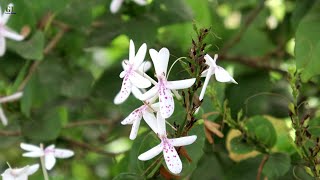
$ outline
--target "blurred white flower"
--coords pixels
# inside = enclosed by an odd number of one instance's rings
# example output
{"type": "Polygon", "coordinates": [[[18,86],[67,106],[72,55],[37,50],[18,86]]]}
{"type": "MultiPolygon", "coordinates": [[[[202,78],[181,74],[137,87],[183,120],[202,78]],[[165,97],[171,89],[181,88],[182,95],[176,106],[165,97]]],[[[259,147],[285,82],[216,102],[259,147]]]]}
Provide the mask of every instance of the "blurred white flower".
{"type": "MultiPolygon", "coordinates": [[[[112,1],[110,5],[110,10],[113,14],[118,12],[122,5],[124,0],[112,0],[112,1]]],[[[131,0],[133,1],[137,4],[141,6],[142,6],[147,4],[147,0],[131,0]]]]}
{"type": "Polygon", "coordinates": [[[167,81],[167,68],[170,54],[168,49],[167,48],[163,48],[158,52],[153,49],[148,50],[151,57],[155,68],[156,74],[158,80],[157,84],[144,94],[142,95],[141,96],[140,100],[144,101],[149,99],[155,96],[159,96],[160,110],[162,117],[167,118],[171,116],[173,114],[174,110],[174,102],[171,90],[175,90],[188,88],[193,85],[196,79],[194,78],[182,80],[172,81],[167,81]]]}
{"type": "Polygon", "coordinates": [[[13,170],[10,166],[9,168],[5,170],[5,172],[1,174],[3,180],[27,180],[29,175],[31,175],[35,173],[39,168],[39,164],[35,164],[30,166],[28,165],[22,168],[13,168],[13,170]]]}
{"type": "Polygon", "coordinates": [[[208,84],[211,76],[214,75],[215,75],[216,80],[220,82],[231,82],[237,84],[238,84],[228,72],[223,68],[217,65],[216,62],[218,55],[216,54],[213,60],[207,53],[204,57],[205,61],[206,59],[206,63],[209,67],[209,68],[202,72],[202,77],[206,77],[203,87],[200,94],[199,98],[200,102],[203,98],[208,84]]]}
{"type": "Polygon", "coordinates": [[[1,106],[2,103],[11,102],[19,99],[23,96],[23,92],[18,92],[11,95],[2,97],[0,97],[0,119],[4,126],[6,126],[8,124],[8,120],[1,106]]]}
{"type": "MultiPolygon", "coordinates": [[[[8,21],[11,14],[5,13],[2,14],[1,7],[0,8],[0,56],[3,56],[5,52],[6,49],[5,38],[14,39],[12,40],[20,41],[24,39],[24,36],[21,35],[13,31],[8,27],[7,28],[6,24],[8,21]]],[[[13,6],[12,2],[9,6],[13,6]]]]}
{"type": "Polygon", "coordinates": [[[241,13],[239,11],[235,11],[233,12],[228,16],[225,18],[224,23],[225,27],[229,29],[236,29],[240,26],[241,20],[241,13]]]}
{"type": "Polygon", "coordinates": [[[157,113],[157,119],[156,124],[152,125],[157,127],[157,132],[159,139],[160,137],[161,142],[160,144],[147,151],[140,155],[139,155],[138,159],[144,161],[149,160],[153,158],[162,152],[167,166],[170,172],[174,174],[179,174],[182,170],[182,163],[180,158],[174,146],[183,146],[192,144],[196,139],[198,137],[195,135],[177,138],[169,139],[167,137],[165,122],[165,120],[161,115],[161,113],[157,113]]]}
{"type": "Polygon", "coordinates": [[[44,157],[44,163],[47,170],[51,170],[54,166],[56,162],[56,158],[68,158],[74,155],[74,152],[70,150],[64,149],[55,148],[55,145],[51,145],[43,149],[40,147],[34,145],[23,143],[21,143],[20,146],[23,150],[30,151],[25,153],[21,156],[28,157],[33,157],[31,158],[38,157],[44,157]]]}
{"type": "Polygon", "coordinates": [[[145,64],[143,62],[146,54],[147,48],[146,44],[144,43],[139,49],[136,55],[135,52],[135,48],[134,44],[132,40],[130,40],[129,55],[129,60],[123,60],[122,65],[124,70],[120,73],[120,78],[123,78],[123,80],[120,92],[115,96],[114,103],[116,104],[120,104],[124,102],[129,96],[131,93],[133,85],[139,88],[146,88],[150,86],[151,86],[151,82],[139,73],[140,66],[145,64]]]}

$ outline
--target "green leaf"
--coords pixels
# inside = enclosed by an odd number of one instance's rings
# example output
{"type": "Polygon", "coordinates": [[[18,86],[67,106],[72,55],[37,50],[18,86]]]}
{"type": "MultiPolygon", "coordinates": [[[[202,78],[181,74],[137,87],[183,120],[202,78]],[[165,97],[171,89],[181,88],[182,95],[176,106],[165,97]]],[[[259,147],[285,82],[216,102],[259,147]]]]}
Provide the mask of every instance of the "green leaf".
{"type": "Polygon", "coordinates": [[[230,142],[231,147],[231,151],[237,154],[246,154],[253,151],[254,149],[255,151],[255,147],[246,143],[242,136],[240,136],[233,138],[230,142]]]}
{"type": "Polygon", "coordinates": [[[268,159],[263,168],[263,174],[267,176],[269,178],[277,178],[282,176],[286,174],[290,168],[291,162],[290,156],[288,154],[282,153],[273,153],[275,154],[271,154],[268,159]]]}
{"type": "Polygon", "coordinates": [[[113,180],[143,180],[144,178],[137,174],[133,173],[122,173],[113,178],[113,180]]]}
{"type": "Polygon", "coordinates": [[[193,143],[184,147],[192,160],[192,162],[190,162],[184,157],[180,155],[180,159],[182,160],[183,166],[182,172],[179,174],[183,177],[187,177],[191,175],[191,174],[196,168],[199,161],[203,155],[204,153],[203,149],[205,142],[205,136],[203,128],[203,121],[198,121],[194,126],[189,132],[188,135],[196,135],[197,137],[196,141],[193,143]]]}
{"type": "Polygon", "coordinates": [[[307,82],[311,78],[316,75],[320,75],[320,60],[319,62],[320,54],[320,34],[319,36],[320,28],[320,3],[318,0],[313,6],[311,10],[304,16],[299,25],[296,32],[296,40],[295,51],[297,67],[299,70],[303,70],[301,74],[301,78],[303,82],[307,82]]]}
{"type": "Polygon", "coordinates": [[[55,109],[51,109],[46,112],[41,112],[37,114],[36,113],[32,114],[32,118],[31,119],[22,121],[22,125],[21,129],[23,135],[33,140],[42,141],[47,141],[56,139],[59,135],[62,127],[60,122],[66,118],[61,111],[61,109],[57,108],[53,108],[55,109]]]}
{"type": "Polygon", "coordinates": [[[313,136],[320,137],[320,117],[312,119],[309,121],[309,125],[308,130],[313,136]]]}
{"type": "Polygon", "coordinates": [[[297,0],[296,2],[296,6],[294,11],[293,11],[291,19],[291,23],[294,29],[296,29],[298,26],[301,20],[308,12],[313,6],[316,0],[297,0]]]}
{"type": "Polygon", "coordinates": [[[7,42],[8,46],[9,49],[15,52],[25,59],[34,60],[41,60],[43,59],[44,41],[45,40],[44,37],[43,33],[41,31],[37,31],[28,41],[17,42],[13,41],[9,41],[7,42]]]}
{"type": "Polygon", "coordinates": [[[277,140],[277,135],[275,130],[273,126],[265,117],[259,116],[255,116],[249,119],[245,122],[245,126],[247,130],[248,135],[257,139],[259,142],[260,143],[264,144],[267,148],[270,148],[274,146],[277,140]]]}

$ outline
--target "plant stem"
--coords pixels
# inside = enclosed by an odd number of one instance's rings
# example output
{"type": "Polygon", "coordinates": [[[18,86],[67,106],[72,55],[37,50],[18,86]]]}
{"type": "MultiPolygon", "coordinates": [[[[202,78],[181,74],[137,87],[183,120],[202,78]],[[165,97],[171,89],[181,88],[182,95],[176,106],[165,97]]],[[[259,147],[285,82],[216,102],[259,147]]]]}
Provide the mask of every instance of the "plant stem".
{"type": "MultiPolygon", "coordinates": [[[[45,167],[44,158],[44,156],[42,156],[40,157],[40,161],[42,169],[42,170],[44,177],[45,180],[49,180],[49,177],[47,171],[45,167]]],[[[43,144],[40,144],[40,148],[43,150],[44,149],[43,144]]]]}

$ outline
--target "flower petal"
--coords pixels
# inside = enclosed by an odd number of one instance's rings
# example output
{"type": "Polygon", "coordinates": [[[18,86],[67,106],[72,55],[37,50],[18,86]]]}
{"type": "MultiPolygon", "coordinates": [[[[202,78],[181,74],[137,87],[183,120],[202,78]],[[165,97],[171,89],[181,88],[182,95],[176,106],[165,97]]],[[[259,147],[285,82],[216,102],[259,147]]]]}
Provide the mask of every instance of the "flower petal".
{"type": "Polygon", "coordinates": [[[5,38],[2,36],[0,38],[0,56],[3,56],[5,52],[6,48],[5,38]]]}
{"type": "Polygon", "coordinates": [[[143,114],[143,118],[145,121],[154,132],[157,133],[157,120],[154,114],[150,112],[146,111],[144,111],[143,114]]]}
{"type": "Polygon", "coordinates": [[[157,86],[155,86],[153,87],[145,93],[140,96],[142,97],[138,98],[142,101],[145,101],[155,96],[156,95],[157,95],[158,90],[157,86]]]}
{"type": "Polygon", "coordinates": [[[208,67],[210,68],[208,69],[204,84],[203,85],[199,98],[199,99],[201,102],[204,97],[205,93],[205,92],[211,77],[212,71],[213,73],[213,69],[212,67],[208,67]]]}
{"type": "Polygon", "coordinates": [[[215,70],[215,76],[217,81],[222,82],[231,82],[237,84],[238,84],[227,71],[223,68],[219,66],[217,66],[215,70]]]}
{"type": "Polygon", "coordinates": [[[206,59],[206,64],[212,67],[216,67],[216,61],[218,57],[218,56],[216,53],[213,60],[210,55],[206,54],[204,57],[205,61],[206,59]]]}
{"type": "Polygon", "coordinates": [[[163,154],[168,170],[174,174],[179,174],[182,170],[182,163],[178,154],[174,147],[167,141],[168,142],[163,142],[163,146],[164,146],[163,150],[163,154]]]}
{"type": "Polygon", "coordinates": [[[141,118],[139,120],[135,120],[133,123],[130,134],[129,139],[134,140],[137,136],[140,124],[141,118]]]}
{"type": "Polygon", "coordinates": [[[7,117],[6,116],[1,106],[0,107],[0,119],[2,122],[5,127],[8,123],[7,117]]]}
{"type": "Polygon", "coordinates": [[[31,144],[21,143],[20,142],[20,146],[23,150],[30,151],[41,151],[43,150],[39,147],[31,144]]]}
{"type": "Polygon", "coordinates": [[[160,103],[158,102],[150,105],[153,110],[157,112],[160,110],[160,103]]]}
{"type": "Polygon", "coordinates": [[[157,132],[159,136],[166,136],[166,127],[165,120],[162,116],[161,113],[158,112],[157,115],[157,132]]]}
{"type": "Polygon", "coordinates": [[[140,155],[138,157],[139,160],[144,161],[149,160],[153,158],[159,154],[160,154],[163,149],[163,148],[162,144],[160,144],[156,146],[140,155]]]}
{"type": "Polygon", "coordinates": [[[147,72],[152,66],[151,62],[149,61],[143,61],[145,62],[141,62],[143,63],[139,66],[138,71],[143,72],[147,72]]]}
{"type": "Polygon", "coordinates": [[[29,166],[27,172],[26,171],[27,175],[31,175],[35,173],[39,168],[39,164],[36,164],[29,166]]]}
{"type": "Polygon", "coordinates": [[[166,76],[168,63],[170,54],[168,49],[166,48],[162,48],[158,53],[156,50],[152,49],[149,50],[149,53],[152,59],[155,69],[157,76],[161,76],[162,75],[166,76]]]}
{"type": "Polygon", "coordinates": [[[134,63],[133,61],[134,67],[135,71],[136,70],[140,67],[141,63],[144,61],[146,54],[147,50],[147,46],[144,42],[144,44],[142,44],[137,53],[135,57],[134,58],[134,63]]]}
{"type": "Polygon", "coordinates": [[[134,71],[132,71],[129,77],[130,80],[133,85],[139,88],[147,88],[151,86],[151,82],[147,79],[141,75],[134,71]]]}
{"type": "Polygon", "coordinates": [[[24,39],[24,36],[21,35],[7,28],[6,27],[4,31],[2,31],[2,34],[3,36],[13,40],[20,41],[24,39]]]}
{"type": "Polygon", "coordinates": [[[132,85],[130,81],[129,82],[129,78],[128,75],[126,75],[123,80],[120,92],[117,94],[114,100],[114,104],[120,104],[124,102],[129,96],[131,92],[132,85]]]}
{"type": "Polygon", "coordinates": [[[123,0],[112,0],[110,7],[111,14],[112,13],[117,13],[119,10],[123,2],[123,0]]]}
{"type": "Polygon", "coordinates": [[[139,122],[142,118],[142,114],[141,107],[143,106],[140,107],[136,109],[125,118],[121,123],[123,125],[129,124],[133,124],[135,120],[136,121],[139,120],[139,122]]]}
{"type": "Polygon", "coordinates": [[[135,86],[132,86],[132,90],[131,88],[132,94],[133,94],[135,98],[140,99],[142,95],[142,93],[140,89],[135,86]]]}
{"type": "Polygon", "coordinates": [[[54,152],[54,156],[57,158],[68,158],[73,156],[74,154],[74,152],[70,150],[66,149],[63,149],[55,148],[54,152]]]}
{"type": "Polygon", "coordinates": [[[192,144],[197,138],[196,134],[191,136],[182,137],[178,138],[170,139],[171,144],[174,146],[183,146],[192,144]]]}
{"type": "Polygon", "coordinates": [[[54,166],[56,162],[56,157],[55,159],[54,153],[47,153],[45,156],[44,160],[45,162],[45,166],[47,170],[51,170],[54,166]]]}
{"type": "Polygon", "coordinates": [[[42,151],[33,151],[31,152],[27,152],[22,154],[23,157],[40,157],[44,155],[44,152],[42,151]]]}
{"type": "Polygon", "coordinates": [[[164,86],[160,86],[158,93],[159,93],[160,113],[161,112],[162,117],[167,118],[168,118],[173,114],[174,110],[174,102],[173,97],[171,92],[168,88],[164,86]]]}
{"type": "Polygon", "coordinates": [[[173,81],[167,81],[167,85],[166,87],[170,89],[185,89],[191,87],[195,82],[196,78],[192,78],[190,79],[181,80],[173,81]]]}
{"type": "Polygon", "coordinates": [[[148,4],[147,3],[147,1],[145,0],[133,0],[134,2],[141,6],[148,4]]]}
{"type": "Polygon", "coordinates": [[[134,64],[135,52],[135,46],[133,40],[130,39],[129,50],[129,60],[130,64],[134,64]]]}
{"type": "MultiPolygon", "coordinates": [[[[1,18],[1,24],[6,24],[9,19],[11,15],[12,14],[6,13],[4,13],[1,18]]],[[[11,4],[12,4],[12,3],[11,2],[11,4]]],[[[10,5],[10,4],[9,3],[9,5],[10,5]]]]}

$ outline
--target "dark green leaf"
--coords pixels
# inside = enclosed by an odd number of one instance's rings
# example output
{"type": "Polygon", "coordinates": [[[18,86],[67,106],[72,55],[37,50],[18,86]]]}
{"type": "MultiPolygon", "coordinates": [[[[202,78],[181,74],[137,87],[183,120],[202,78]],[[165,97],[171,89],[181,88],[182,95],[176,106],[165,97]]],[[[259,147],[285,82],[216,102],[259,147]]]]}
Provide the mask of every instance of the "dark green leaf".
{"type": "Polygon", "coordinates": [[[41,60],[43,59],[44,41],[45,40],[44,37],[43,33],[41,31],[37,31],[29,40],[21,42],[9,41],[8,42],[8,48],[13,51],[14,51],[24,58],[26,59],[33,60],[41,60]]]}
{"type": "Polygon", "coordinates": [[[271,154],[268,159],[263,168],[263,174],[265,175],[269,178],[277,178],[286,174],[290,168],[291,162],[289,155],[284,153],[273,153],[275,154],[271,154]]]}
{"type": "Polygon", "coordinates": [[[113,180],[143,180],[144,178],[137,174],[131,173],[122,173],[113,178],[113,180]]]}
{"type": "Polygon", "coordinates": [[[311,10],[303,17],[297,29],[296,34],[296,40],[295,51],[297,67],[299,70],[303,70],[301,76],[302,81],[305,82],[314,76],[320,74],[320,60],[319,62],[320,54],[320,38],[319,34],[320,30],[320,16],[319,12],[320,10],[320,3],[318,0],[313,6],[311,10]]]}
{"type": "Polygon", "coordinates": [[[234,138],[230,141],[231,149],[231,151],[237,154],[246,154],[254,150],[255,148],[254,146],[250,145],[244,141],[246,140],[242,138],[244,137],[239,136],[234,138]]]}
{"type": "Polygon", "coordinates": [[[45,112],[46,113],[42,112],[39,114],[33,114],[32,118],[28,120],[23,120],[21,129],[23,135],[33,140],[40,141],[46,141],[53,140],[59,136],[60,131],[62,127],[61,125],[61,121],[65,121],[64,119],[66,118],[62,111],[64,111],[63,108],[55,108],[49,110],[45,112]]]}
{"type": "Polygon", "coordinates": [[[255,116],[245,121],[245,126],[249,135],[250,136],[256,138],[259,142],[263,144],[267,147],[270,148],[274,146],[276,142],[277,138],[277,135],[275,130],[273,126],[267,119],[262,116],[255,116]]]}

